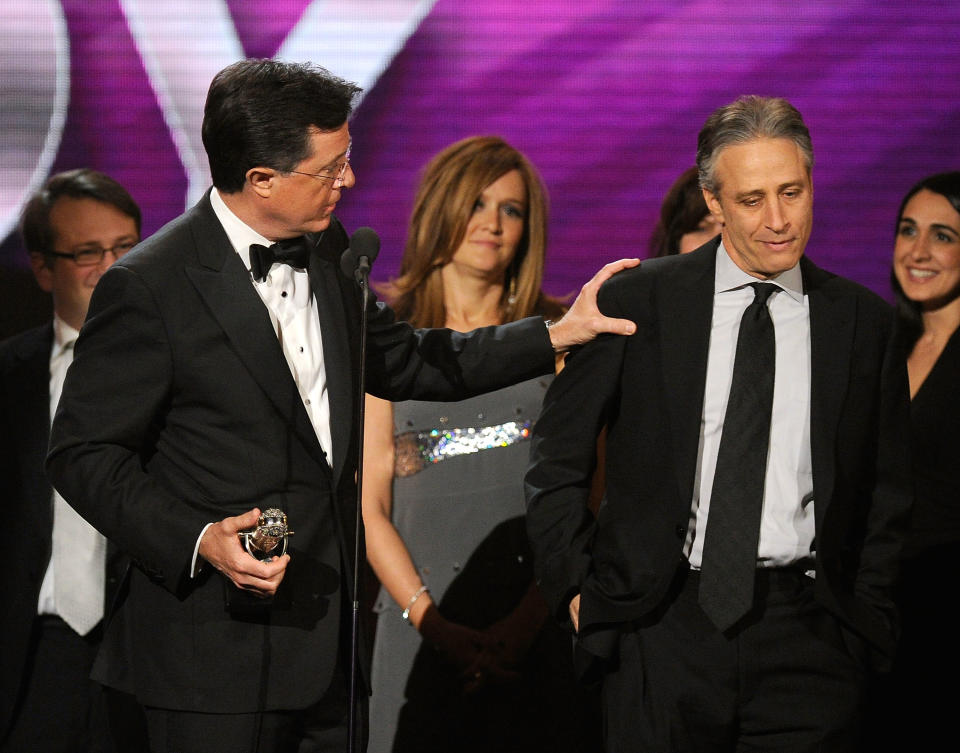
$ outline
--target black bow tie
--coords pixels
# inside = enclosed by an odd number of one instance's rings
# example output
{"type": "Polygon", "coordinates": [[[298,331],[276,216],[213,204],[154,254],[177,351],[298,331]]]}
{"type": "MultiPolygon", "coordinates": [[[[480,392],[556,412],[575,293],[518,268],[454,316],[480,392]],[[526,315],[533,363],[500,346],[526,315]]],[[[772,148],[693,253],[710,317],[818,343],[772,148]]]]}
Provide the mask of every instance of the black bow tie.
{"type": "Polygon", "coordinates": [[[250,270],[254,279],[261,282],[265,280],[271,268],[274,263],[286,264],[298,269],[306,269],[309,258],[309,249],[303,236],[294,238],[282,240],[268,247],[258,244],[251,244],[249,249],[250,263],[250,270]]]}

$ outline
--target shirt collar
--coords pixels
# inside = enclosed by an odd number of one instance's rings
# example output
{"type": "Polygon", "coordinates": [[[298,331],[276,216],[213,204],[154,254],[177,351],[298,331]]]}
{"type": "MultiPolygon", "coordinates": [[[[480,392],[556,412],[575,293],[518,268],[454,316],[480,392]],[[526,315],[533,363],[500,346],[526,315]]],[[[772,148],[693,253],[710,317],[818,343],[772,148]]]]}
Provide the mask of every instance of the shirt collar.
{"type": "Polygon", "coordinates": [[[216,188],[212,188],[210,196],[211,205],[215,215],[223,227],[234,250],[241,258],[246,268],[250,270],[249,248],[251,244],[256,243],[266,246],[270,246],[272,242],[245,223],[226,205],[216,188]]]}
{"type": "MultiPolygon", "coordinates": [[[[746,273],[735,264],[721,241],[717,250],[715,278],[715,293],[725,292],[741,288],[761,280],[746,273]]],[[[792,298],[799,303],[803,303],[804,296],[802,275],[799,264],[781,273],[775,278],[764,281],[773,283],[782,289],[792,298]]]]}
{"type": "Polygon", "coordinates": [[[72,345],[80,333],[54,313],[53,328],[53,343],[51,353],[51,359],[55,359],[65,351],[67,347],[72,345]]]}

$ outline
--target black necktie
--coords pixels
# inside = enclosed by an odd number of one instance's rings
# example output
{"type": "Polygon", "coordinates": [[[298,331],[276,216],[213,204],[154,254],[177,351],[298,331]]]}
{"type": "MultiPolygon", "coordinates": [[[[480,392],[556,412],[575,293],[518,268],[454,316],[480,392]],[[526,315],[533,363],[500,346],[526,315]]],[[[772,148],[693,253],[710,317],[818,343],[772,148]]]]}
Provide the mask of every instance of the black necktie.
{"type": "Polygon", "coordinates": [[[254,280],[264,281],[274,263],[287,264],[294,268],[306,269],[309,258],[309,249],[303,236],[281,240],[268,247],[258,244],[251,244],[249,251],[250,261],[250,270],[254,280]]]}
{"type": "Polygon", "coordinates": [[[753,592],[765,480],[774,385],[775,359],[775,340],[774,327],[767,306],[767,300],[778,287],[769,283],[753,283],[755,297],[742,316],[737,343],[731,388],[724,421],[710,501],[702,559],[699,598],[700,605],[719,630],[724,631],[732,626],[749,611],[753,603],[753,592]]]}

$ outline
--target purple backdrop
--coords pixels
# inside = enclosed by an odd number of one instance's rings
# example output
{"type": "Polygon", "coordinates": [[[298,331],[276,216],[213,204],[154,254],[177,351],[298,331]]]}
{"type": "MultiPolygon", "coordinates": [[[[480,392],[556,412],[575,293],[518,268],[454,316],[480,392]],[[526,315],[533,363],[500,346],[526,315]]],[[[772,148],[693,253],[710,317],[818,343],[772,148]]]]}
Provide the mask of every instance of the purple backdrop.
{"type": "MultiPolygon", "coordinates": [[[[386,28],[375,4],[294,0],[217,3],[228,25],[191,22],[159,52],[147,53],[129,7],[137,4],[142,19],[151,2],[62,0],[70,51],[69,108],[52,171],[87,165],[104,170],[128,186],[145,211],[145,232],[151,232],[184,209],[189,186],[183,142],[150,62],[177,52],[175,64],[189,76],[192,58],[216,49],[259,55],[308,51],[315,34],[317,61],[342,74],[354,50],[397,49],[368,65],[372,82],[352,124],[357,187],[346,194],[338,212],[349,229],[368,224],[380,232],[385,247],[374,276],[383,279],[396,270],[418,173],[431,155],[454,140],[476,133],[499,133],[527,154],[543,173],[553,202],[547,289],[559,294],[575,290],[602,262],[622,256],[644,255],[661,197],[678,173],[693,162],[697,130],[711,110],[743,93],[786,96],[802,111],[811,129],[815,148],[815,230],[807,253],[818,262],[886,294],[893,219],[901,195],[919,176],[960,166],[960,43],[960,2],[925,2],[688,2],[596,0],[588,5],[558,0],[489,0],[485,2],[392,0],[399,13],[411,13],[407,29],[386,28]],[[326,25],[321,18],[324,8],[350,15],[344,23],[326,25]],[[224,28],[236,38],[223,43],[224,28]]],[[[157,12],[189,14],[208,0],[157,4],[157,12]]],[[[15,237],[2,244],[2,264],[24,265],[15,237]]],[[[0,149],[19,143],[4,121],[0,149]]],[[[167,68],[166,85],[176,86],[167,68]]]]}

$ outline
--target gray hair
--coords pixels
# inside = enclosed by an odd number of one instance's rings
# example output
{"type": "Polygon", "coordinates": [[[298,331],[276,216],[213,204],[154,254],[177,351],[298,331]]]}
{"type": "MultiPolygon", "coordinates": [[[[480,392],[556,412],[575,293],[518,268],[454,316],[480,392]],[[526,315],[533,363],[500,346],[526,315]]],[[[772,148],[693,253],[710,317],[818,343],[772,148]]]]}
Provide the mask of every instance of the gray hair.
{"type": "Polygon", "coordinates": [[[800,149],[809,172],[812,168],[814,159],[810,134],[799,111],[785,99],[745,95],[730,104],[713,111],[698,135],[697,164],[700,186],[716,195],[720,188],[715,175],[715,166],[718,155],[726,147],[762,138],[784,138],[793,141],[800,149]]]}

